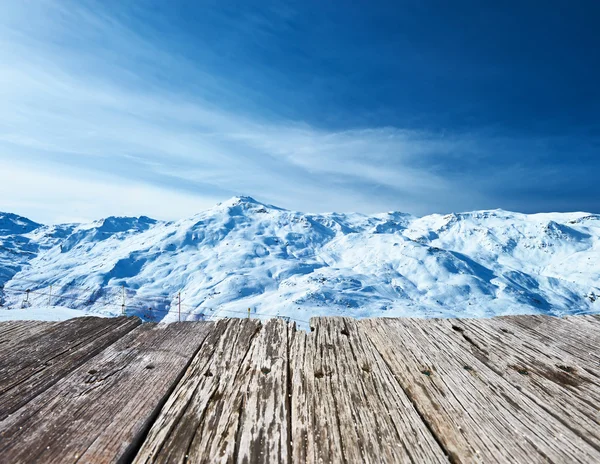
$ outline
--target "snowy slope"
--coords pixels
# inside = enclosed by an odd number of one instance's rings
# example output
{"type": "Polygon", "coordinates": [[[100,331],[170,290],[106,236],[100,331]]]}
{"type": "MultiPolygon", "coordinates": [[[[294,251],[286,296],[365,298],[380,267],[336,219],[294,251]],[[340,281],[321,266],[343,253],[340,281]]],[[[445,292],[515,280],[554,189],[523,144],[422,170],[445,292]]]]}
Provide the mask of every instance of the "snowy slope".
{"type": "Polygon", "coordinates": [[[395,212],[370,216],[359,214],[303,214],[265,205],[247,197],[237,197],[188,219],[172,222],[155,221],[149,218],[111,218],[80,225],[42,226],[17,216],[0,214],[0,283],[4,283],[4,307],[56,305],[109,315],[120,313],[123,299],[129,312],[151,319],[176,320],[177,292],[181,292],[183,319],[243,315],[249,307],[257,315],[284,315],[305,321],[314,315],[464,317],[519,313],[571,314],[600,311],[600,216],[583,213],[562,213],[527,215],[498,210],[420,217],[395,212]],[[34,290],[28,297],[21,291],[34,290]]]}

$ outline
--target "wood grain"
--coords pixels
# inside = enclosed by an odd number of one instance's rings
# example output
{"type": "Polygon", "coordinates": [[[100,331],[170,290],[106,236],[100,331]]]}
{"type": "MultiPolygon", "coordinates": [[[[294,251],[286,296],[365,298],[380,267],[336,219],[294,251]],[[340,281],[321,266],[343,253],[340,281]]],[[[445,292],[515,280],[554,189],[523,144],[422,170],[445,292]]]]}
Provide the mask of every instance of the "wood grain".
{"type": "Polygon", "coordinates": [[[587,363],[591,367],[600,366],[600,330],[597,323],[597,319],[591,316],[580,316],[576,318],[561,318],[533,315],[535,316],[510,316],[495,318],[511,326],[525,330],[529,337],[537,339],[546,345],[555,347],[587,363]]]}
{"type": "Polygon", "coordinates": [[[594,315],[559,318],[540,316],[511,316],[479,320],[313,318],[310,333],[278,320],[227,319],[215,322],[138,325],[140,320],[84,318],[60,323],[12,322],[0,324],[0,462],[12,462],[261,463],[274,462],[323,463],[435,462],[470,463],[600,462],[600,318],[594,315]]]}
{"type": "MultiPolygon", "coordinates": [[[[238,431],[243,423],[245,396],[241,393],[244,389],[257,388],[242,381],[253,368],[250,361],[253,342],[263,328],[259,320],[239,319],[220,320],[192,362],[180,383],[163,408],[134,462],[178,463],[183,462],[237,462],[240,455],[239,442],[241,438],[238,431]]],[[[275,367],[277,362],[274,358],[276,352],[271,352],[268,362],[275,367]]],[[[266,448],[242,451],[253,453],[266,452],[266,448]]],[[[279,377],[277,371],[268,375],[279,377]]],[[[280,442],[280,437],[275,437],[276,443],[280,442]]],[[[271,330],[276,327],[271,323],[271,330]]]]}
{"type": "Polygon", "coordinates": [[[145,324],[135,329],[59,381],[0,423],[0,454],[5,462],[18,463],[43,462],[84,462],[105,463],[131,458],[160,408],[212,327],[212,323],[185,323],[181,324],[145,324]]]}
{"type": "Polygon", "coordinates": [[[43,331],[51,331],[58,323],[54,322],[34,321],[6,321],[0,323],[0,360],[6,354],[10,354],[9,347],[20,344],[25,344],[27,339],[43,331]]]}
{"type": "Polygon", "coordinates": [[[0,360],[0,420],[5,418],[66,375],[140,324],[139,318],[107,318],[85,317],[59,323],[26,325],[31,329],[18,345],[4,348],[0,360]]]}
{"type": "Polygon", "coordinates": [[[424,419],[429,425],[454,462],[592,462],[600,460],[600,451],[526,395],[505,375],[489,364],[489,353],[485,348],[467,340],[447,322],[436,320],[400,319],[359,320],[360,325],[382,355],[424,419]]]}
{"type": "Polygon", "coordinates": [[[502,319],[467,319],[455,321],[442,321],[447,331],[455,331],[459,339],[472,346],[472,351],[485,350],[486,356],[480,358],[489,368],[501,375],[538,406],[554,417],[595,448],[600,449],[600,415],[596,405],[600,405],[600,379],[585,371],[589,363],[583,363],[577,358],[553,346],[539,342],[535,337],[528,336],[528,332],[508,325],[502,319]]]}
{"type": "Polygon", "coordinates": [[[312,334],[298,333],[293,335],[291,355],[292,387],[292,429],[293,457],[296,462],[448,462],[445,455],[382,359],[354,320],[347,318],[319,318],[311,320],[312,334]]]}
{"type": "Polygon", "coordinates": [[[263,326],[258,320],[231,320],[218,322],[217,336],[212,337],[198,354],[169,401],[165,406],[134,462],[289,462],[288,354],[287,335],[288,327],[282,320],[272,319],[263,326]]]}

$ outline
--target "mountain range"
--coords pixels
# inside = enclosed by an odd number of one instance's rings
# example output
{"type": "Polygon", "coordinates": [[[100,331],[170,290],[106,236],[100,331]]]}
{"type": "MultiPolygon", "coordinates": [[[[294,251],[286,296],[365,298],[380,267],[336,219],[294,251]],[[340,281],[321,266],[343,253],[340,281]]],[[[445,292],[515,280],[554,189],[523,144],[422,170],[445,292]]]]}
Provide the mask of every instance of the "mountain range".
{"type": "Polygon", "coordinates": [[[539,314],[562,315],[600,312],[600,215],[579,212],[526,214],[495,210],[417,217],[399,211],[372,215],[353,213],[303,214],[264,204],[249,197],[235,197],[195,216],[177,221],[160,221],[145,217],[111,217],[85,224],[43,225],[14,214],[0,213],[0,299],[4,310],[65,307],[100,315],[136,314],[147,320],[205,319],[246,315],[250,311],[252,317],[285,316],[304,323],[316,315],[443,317],[485,317],[509,314],[539,314]]]}

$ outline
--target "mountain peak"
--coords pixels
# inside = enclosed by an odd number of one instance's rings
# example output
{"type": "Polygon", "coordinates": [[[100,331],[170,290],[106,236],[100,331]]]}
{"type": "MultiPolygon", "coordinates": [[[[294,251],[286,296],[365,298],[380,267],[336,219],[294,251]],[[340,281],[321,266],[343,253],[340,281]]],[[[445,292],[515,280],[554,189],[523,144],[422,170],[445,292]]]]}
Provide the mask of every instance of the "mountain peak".
{"type": "Polygon", "coordinates": [[[252,197],[243,195],[238,195],[240,196],[235,196],[217,205],[219,207],[224,207],[228,208],[237,207],[241,207],[245,209],[252,208],[262,208],[278,210],[282,210],[283,209],[276,206],[263,203],[257,200],[252,197]]]}
{"type": "Polygon", "coordinates": [[[117,232],[127,230],[132,228],[145,230],[156,223],[157,221],[146,216],[132,217],[124,217],[110,216],[102,220],[102,225],[97,229],[107,232],[117,232]]]}
{"type": "Polygon", "coordinates": [[[7,235],[28,233],[42,226],[41,225],[27,218],[11,213],[0,212],[0,235],[7,235]]]}
{"type": "Polygon", "coordinates": [[[241,196],[236,196],[232,197],[232,200],[238,201],[240,202],[258,204],[263,204],[254,199],[253,197],[244,195],[239,195],[241,196]]]}

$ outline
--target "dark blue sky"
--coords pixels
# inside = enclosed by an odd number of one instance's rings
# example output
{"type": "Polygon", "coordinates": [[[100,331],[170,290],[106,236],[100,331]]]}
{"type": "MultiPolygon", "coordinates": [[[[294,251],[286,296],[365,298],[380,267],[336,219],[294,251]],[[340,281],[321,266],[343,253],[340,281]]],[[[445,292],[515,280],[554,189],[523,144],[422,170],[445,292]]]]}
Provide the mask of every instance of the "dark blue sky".
{"type": "Polygon", "coordinates": [[[477,129],[504,131],[520,134],[565,134],[598,135],[600,99],[598,83],[600,64],[600,2],[526,1],[483,2],[479,1],[331,2],[221,2],[170,2],[166,8],[160,0],[149,10],[147,2],[134,14],[140,28],[153,27],[157,39],[162,38],[170,50],[198,61],[212,73],[227,77],[231,84],[250,91],[243,95],[258,106],[288,118],[305,120],[317,125],[336,128],[390,125],[404,128],[471,131],[477,129]]]}
{"type": "MultiPolygon", "coordinates": [[[[76,81],[86,107],[60,105],[57,111],[79,131],[82,115],[95,126],[116,111],[141,134],[155,125],[167,131],[160,140],[176,140],[156,153],[129,135],[84,138],[69,148],[55,142],[65,134],[53,132],[33,145],[14,142],[26,136],[18,126],[9,141],[13,151],[48,163],[153,185],[211,199],[244,193],[294,209],[403,209],[419,213],[499,207],[523,211],[582,210],[600,212],[600,93],[597,86],[600,79],[600,3],[593,1],[459,1],[331,2],[217,1],[130,1],[77,2],[54,0],[34,10],[33,21],[13,6],[7,20],[12,40],[33,35],[27,46],[56,67],[56,74],[40,84],[54,89],[57,80],[76,81]],[[90,90],[100,87],[141,98],[153,108],[142,111],[132,97],[131,108],[89,104],[90,90]],[[121,161],[128,168],[109,168],[91,160],[88,144],[111,147],[102,156],[121,161]]],[[[16,104],[37,97],[27,92],[16,104]]],[[[30,107],[27,118],[36,117],[30,107]]]]}

